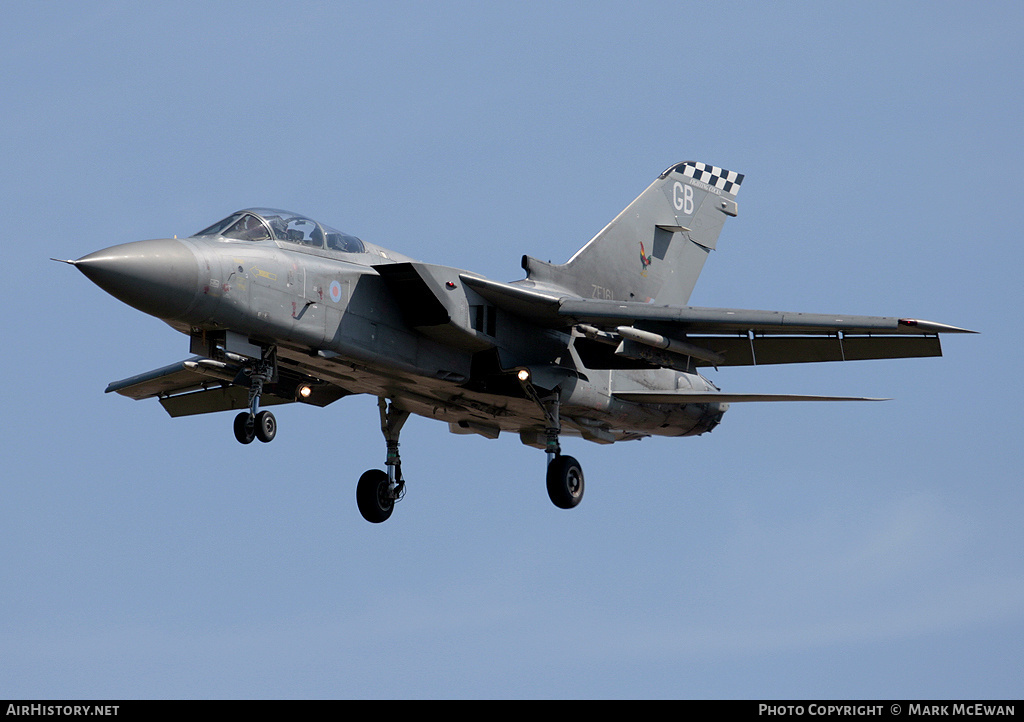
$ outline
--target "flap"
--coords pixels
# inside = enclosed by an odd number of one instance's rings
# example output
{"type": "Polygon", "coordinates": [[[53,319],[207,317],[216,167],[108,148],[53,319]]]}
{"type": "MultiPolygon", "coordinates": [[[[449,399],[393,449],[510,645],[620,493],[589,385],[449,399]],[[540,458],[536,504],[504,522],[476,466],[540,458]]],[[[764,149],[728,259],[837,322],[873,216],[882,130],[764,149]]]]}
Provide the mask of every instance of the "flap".
{"type": "MultiPolygon", "coordinates": [[[[248,410],[248,389],[238,386],[218,386],[209,389],[159,398],[160,403],[171,417],[177,417],[230,410],[248,410]]],[[[260,408],[293,402],[267,393],[260,397],[260,408]]]]}
{"type": "Polygon", "coordinates": [[[849,335],[803,336],[756,335],[750,336],[686,336],[689,343],[704,348],[721,359],[720,363],[694,357],[694,366],[736,366],[900,358],[935,357],[942,355],[939,336],[853,336],[849,335]]]}

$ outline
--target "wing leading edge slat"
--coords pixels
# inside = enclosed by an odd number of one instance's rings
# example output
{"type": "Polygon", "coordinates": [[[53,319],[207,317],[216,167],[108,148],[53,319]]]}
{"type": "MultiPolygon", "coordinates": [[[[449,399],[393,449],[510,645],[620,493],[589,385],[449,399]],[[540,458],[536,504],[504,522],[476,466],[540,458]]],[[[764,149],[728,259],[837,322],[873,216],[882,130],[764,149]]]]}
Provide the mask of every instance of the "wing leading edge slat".
{"type": "Polygon", "coordinates": [[[708,333],[752,332],[789,334],[858,333],[924,335],[942,333],[974,333],[969,330],[934,322],[893,317],[855,316],[769,311],[691,307],[655,306],[640,303],[577,299],[562,299],[559,305],[559,314],[577,321],[601,325],[621,324],[625,321],[651,321],[671,324],[681,332],[708,333]]]}

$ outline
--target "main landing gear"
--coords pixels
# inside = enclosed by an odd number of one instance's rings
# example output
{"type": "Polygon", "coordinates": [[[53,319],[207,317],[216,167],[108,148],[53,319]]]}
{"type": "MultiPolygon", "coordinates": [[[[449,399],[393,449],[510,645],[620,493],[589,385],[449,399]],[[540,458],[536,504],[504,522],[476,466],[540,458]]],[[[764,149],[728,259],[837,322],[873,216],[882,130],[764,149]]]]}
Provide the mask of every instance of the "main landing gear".
{"type": "Polygon", "coordinates": [[[405,491],[405,483],[401,470],[401,461],[398,449],[400,431],[411,412],[395,407],[395,403],[384,398],[378,398],[378,405],[381,423],[381,429],[387,443],[386,472],[375,469],[368,470],[359,479],[356,490],[357,505],[362,516],[371,523],[380,523],[387,520],[392,514],[395,503],[403,498],[405,491]]]}
{"type": "MultiPolygon", "coordinates": [[[[363,518],[372,523],[381,523],[390,518],[395,504],[403,498],[405,493],[405,481],[402,475],[399,448],[400,432],[410,413],[384,398],[378,398],[381,429],[387,444],[386,471],[375,469],[368,470],[359,478],[356,488],[356,500],[358,508],[363,518]]],[[[546,478],[548,494],[554,504],[561,509],[569,509],[578,505],[582,499],[584,491],[584,479],[581,466],[575,458],[560,453],[559,437],[560,425],[558,413],[559,401],[557,395],[540,403],[548,424],[545,430],[548,461],[546,478]]]]}
{"type": "Polygon", "coordinates": [[[243,373],[250,377],[250,385],[248,399],[249,411],[240,413],[235,417],[233,427],[235,437],[241,444],[250,444],[255,438],[266,444],[275,438],[277,430],[277,423],[273,414],[267,410],[259,411],[258,407],[264,384],[273,382],[276,378],[276,353],[272,348],[261,360],[243,369],[243,373]]]}
{"type": "Polygon", "coordinates": [[[518,373],[518,379],[528,397],[535,402],[542,411],[546,421],[545,435],[546,439],[545,448],[547,459],[546,483],[549,497],[556,507],[563,509],[571,509],[579,504],[584,495],[584,477],[580,463],[574,457],[562,455],[559,441],[560,429],[560,397],[556,389],[550,397],[542,399],[531,381],[529,370],[523,369],[518,373]]]}
{"type": "Polygon", "coordinates": [[[548,494],[552,502],[561,509],[571,509],[578,505],[582,499],[584,491],[584,479],[581,465],[574,457],[558,455],[548,462],[546,478],[548,494]]]}

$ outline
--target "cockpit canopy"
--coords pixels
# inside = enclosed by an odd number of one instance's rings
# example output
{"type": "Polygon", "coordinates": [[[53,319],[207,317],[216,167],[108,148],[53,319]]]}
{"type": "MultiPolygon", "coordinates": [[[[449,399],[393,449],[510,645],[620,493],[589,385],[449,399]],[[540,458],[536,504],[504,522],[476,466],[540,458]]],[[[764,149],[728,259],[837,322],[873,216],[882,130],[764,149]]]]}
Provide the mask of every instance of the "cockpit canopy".
{"type": "Polygon", "coordinates": [[[282,210],[263,208],[251,208],[237,212],[199,232],[194,236],[216,236],[247,241],[273,240],[299,244],[307,247],[332,250],[348,253],[361,253],[365,251],[364,244],[359,238],[339,231],[298,214],[282,210]]]}

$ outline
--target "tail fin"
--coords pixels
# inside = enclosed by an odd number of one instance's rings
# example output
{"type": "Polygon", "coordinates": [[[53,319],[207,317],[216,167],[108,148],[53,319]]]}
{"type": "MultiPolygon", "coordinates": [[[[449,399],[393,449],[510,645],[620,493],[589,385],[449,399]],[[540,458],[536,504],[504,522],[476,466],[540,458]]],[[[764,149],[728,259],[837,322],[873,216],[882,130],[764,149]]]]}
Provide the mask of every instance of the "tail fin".
{"type": "Polygon", "coordinates": [[[636,199],[564,265],[548,264],[524,255],[523,265],[529,279],[543,285],[557,287],[584,297],[678,305],[686,304],[709,252],[714,248],[726,216],[736,216],[739,210],[735,200],[744,176],[704,163],[686,161],[669,167],[636,199]]]}

